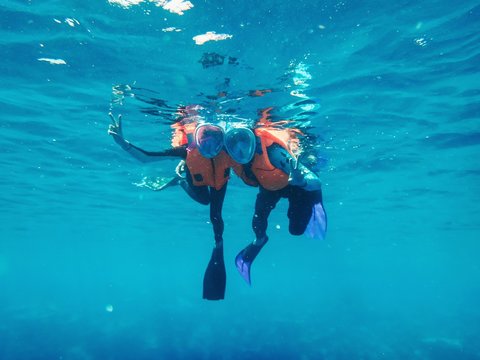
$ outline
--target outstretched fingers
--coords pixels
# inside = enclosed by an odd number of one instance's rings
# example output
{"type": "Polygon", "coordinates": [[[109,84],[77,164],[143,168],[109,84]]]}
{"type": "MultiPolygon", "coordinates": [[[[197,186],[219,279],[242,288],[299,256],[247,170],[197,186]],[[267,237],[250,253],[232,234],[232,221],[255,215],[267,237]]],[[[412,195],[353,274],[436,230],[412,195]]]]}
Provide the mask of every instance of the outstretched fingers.
{"type": "Polygon", "coordinates": [[[110,124],[107,132],[111,135],[117,135],[121,136],[121,124],[122,118],[121,114],[119,114],[116,120],[114,116],[111,112],[108,114],[111,120],[111,124],[110,124]]]}
{"type": "Polygon", "coordinates": [[[113,126],[120,127],[121,129],[122,115],[120,114],[118,115],[117,120],[115,118],[111,112],[108,113],[110,114],[108,114],[111,120],[113,126]]]}
{"type": "Polygon", "coordinates": [[[108,115],[110,117],[112,125],[117,125],[116,121],[112,113],[110,111],[108,115]]]}

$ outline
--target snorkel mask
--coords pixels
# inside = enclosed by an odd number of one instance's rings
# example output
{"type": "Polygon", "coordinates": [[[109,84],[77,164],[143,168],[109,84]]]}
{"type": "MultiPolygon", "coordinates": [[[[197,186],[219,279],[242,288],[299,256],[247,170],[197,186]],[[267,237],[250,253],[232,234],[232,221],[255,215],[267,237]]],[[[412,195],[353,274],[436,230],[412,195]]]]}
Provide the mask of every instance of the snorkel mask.
{"type": "Polygon", "coordinates": [[[254,155],[256,146],[256,141],[254,133],[249,128],[241,126],[242,127],[234,127],[228,130],[225,134],[225,147],[228,153],[234,161],[240,164],[245,164],[251,161],[254,155]]]}
{"type": "Polygon", "coordinates": [[[223,147],[224,143],[224,134],[223,130],[220,126],[209,124],[200,124],[196,129],[194,135],[194,141],[198,149],[202,156],[206,158],[213,158],[219,154],[223,147]]]}

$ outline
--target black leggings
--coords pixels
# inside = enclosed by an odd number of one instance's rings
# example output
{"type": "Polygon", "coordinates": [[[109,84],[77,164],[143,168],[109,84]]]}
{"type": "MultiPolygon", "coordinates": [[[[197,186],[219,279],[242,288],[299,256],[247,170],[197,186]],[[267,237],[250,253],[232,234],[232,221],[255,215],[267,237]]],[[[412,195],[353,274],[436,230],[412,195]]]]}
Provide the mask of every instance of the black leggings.
{"type": "Polygon", "coordinates": [[[259,188],[259,192],[256,199],[255,208],[255,213],[252,222],[252,226],[257,239],[265,237],[268,224],[268,218],[271,212],[281,198],[287,198],[289,202],[288,212],[289,224],[289,232],[293,235],[300,235],[304,233],[311,217],[314,204],[322,202],[322,194],[321,190],[313,191],[308,191],[296,186],[289,185],[281,190],[274,191],[270,191],[262,187],[259,188]]]}
{"type": "Polygon", "coordinates": [[[213,187],[203,186],[197,186],[193,185],[191,175],[187,169],[186,180],[180,183],[182,187],[192,199],[204,205],[210,204],[210,220],[212,224],[216,243],[220,243],[223,239],[224,223],[222,216],[222,210],[228,182],[221,189],[217,190],[213,187]]]}

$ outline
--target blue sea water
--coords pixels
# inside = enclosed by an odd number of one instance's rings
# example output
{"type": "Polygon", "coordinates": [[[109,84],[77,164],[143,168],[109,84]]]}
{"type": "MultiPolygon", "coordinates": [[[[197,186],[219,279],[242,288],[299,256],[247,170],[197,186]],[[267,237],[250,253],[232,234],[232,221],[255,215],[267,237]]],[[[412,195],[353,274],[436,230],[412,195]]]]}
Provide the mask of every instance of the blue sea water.
{"type": "Polygon", "coordinates": [[[480,3],[476,1],[449,2],[409,1],[196,1],[182,15],[170,12],[161,1],[4,0],[0,2],[0,230],[0,360],[43,359],[480,359],[480,269],[479,265],[480,205],[480,3]],[[253,237],[251,222],[256,191],[231,178],[224,206],[227,289],[225,301],[202,300],[202,278],[214,242],[207,208],[192,201],[177,187],[155,192],[146,185],[173,173],[175,159],[142,165],[118,147],[107,133],[109,112],[123,115],[126,138],[151,151],[168,149],[177,107],[201,103],[213,117],[224,113],[233,118],[255,119],[261,109],[271,107],[273,119],[294,119],[314,140],[322,160],[321,176],[329,226],[325,241],[289,235],[285,200],[272,212],[269,229],[270,241],[254,263],[251,288],[239,277],[232,259],[253,237]],[[210,31],[230,36],[198,46],[192,38],[210,31]],[[248,96],[258,90],[273,90],[262,96],[248,96]]]}

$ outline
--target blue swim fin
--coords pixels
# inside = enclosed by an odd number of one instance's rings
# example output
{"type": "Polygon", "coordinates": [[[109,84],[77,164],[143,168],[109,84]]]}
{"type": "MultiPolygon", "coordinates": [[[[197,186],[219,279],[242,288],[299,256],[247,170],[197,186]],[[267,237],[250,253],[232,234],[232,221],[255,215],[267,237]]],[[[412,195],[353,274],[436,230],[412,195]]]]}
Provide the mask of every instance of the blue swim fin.
{"type": "Polygon", "coordinates": [[[223,247],[217,247],[213,249],[213,251],[209,263],[205,272],[203,284],[203,298],[207,300],[220,300],[224,299],[225,294],[226,282],[226,272],[225,268],[223,251],[223,247]]]}
{"type": "Polygon", "coordinates": [[[322,240],[325,238],[327,227],[327,216],[325,211],[321,202],[317,202],[313,207],[312,211],[312,215],[306,229],[305,234],[312,238],[316,238],[322,240]]]}
{"type": "Polygon", "coordinates": [[[244,257],[244,254],[245,250],[243,250],[236,256],[235,260],[235,264],[237,268],[237,269],[244,280],[250,285],[251,285],[250,271],[250,266],[251,268],[252,261],[246,261],[244,257]]]}
{"type": "Polygon", "coordinates": [[[268,240],[267,235],[265,237],[260,245],[250,244],[245,248],[236,256],[235,260],[235,264],[240,274],[245,281],[250,285],[251,285],[250,269],[253,262],[256,257],[268,240]]]}

